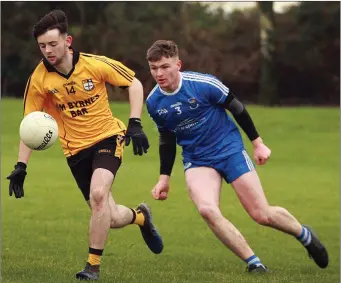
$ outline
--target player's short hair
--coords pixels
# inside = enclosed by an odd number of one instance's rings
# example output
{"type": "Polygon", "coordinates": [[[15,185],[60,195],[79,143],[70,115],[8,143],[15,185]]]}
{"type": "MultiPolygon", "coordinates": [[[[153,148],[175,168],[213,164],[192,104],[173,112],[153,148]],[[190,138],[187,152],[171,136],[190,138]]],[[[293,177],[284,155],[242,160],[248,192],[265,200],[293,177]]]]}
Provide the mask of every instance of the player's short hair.
{"type": "Polygon", "coordinates": [[[64,34],[68,32],[68,22],[67,18],[65,14],[62,10],[53,10],[40,19],[35,25],[33,29],[33,36],[37,41],[37,37],[43,34],[49,30],[55,29],[59,29],[60,34],[64,34]]]}
{"type": "Polygon", "coordinates": [[[170,58],[179,56],[178,55],[178,48],[177,44],[173,41],[169,40],[156,40],[158,41],[154,42],[152,46],[147,50],[147,54],[146,59],[151,62],[159,61],[163,57],[170,58]]]}

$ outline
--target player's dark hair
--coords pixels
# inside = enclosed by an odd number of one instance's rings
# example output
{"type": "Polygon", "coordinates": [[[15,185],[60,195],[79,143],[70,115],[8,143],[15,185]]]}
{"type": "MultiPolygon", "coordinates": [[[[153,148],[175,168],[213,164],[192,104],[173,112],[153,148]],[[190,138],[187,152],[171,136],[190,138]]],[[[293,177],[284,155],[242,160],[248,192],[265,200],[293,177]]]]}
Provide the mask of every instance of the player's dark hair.
{"type": "Polygon", "coordinates": [[[148,49],[146,59],[151,62],[159,61],[162,57],[171,58],[177,56],[178,56],[178,47],[176,43],[170,40],[156,40],[158,41],[154,42],[152,46],[148,49]]]}
{"type": "Polygon", "coordinates": [[[62,10],[53,10],[40,19],[35,25],[33,29],[33,36],[37,41],[37,37],[43,34],[49,30],[56,29],[60,30],[60,34],[64,34],[68,32],[68,22],[67,18],[65,14],[62,10]]]}

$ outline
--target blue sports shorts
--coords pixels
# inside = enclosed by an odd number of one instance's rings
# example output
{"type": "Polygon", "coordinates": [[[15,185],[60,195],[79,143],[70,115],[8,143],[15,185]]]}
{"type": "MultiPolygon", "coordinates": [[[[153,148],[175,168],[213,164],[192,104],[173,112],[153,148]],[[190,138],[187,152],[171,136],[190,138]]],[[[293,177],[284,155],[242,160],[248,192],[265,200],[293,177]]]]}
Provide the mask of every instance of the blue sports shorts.
{"type": "Polygon", "coordinates": [[[224,178],[227,183],[231,183],[235,180],[242,175],[255,169],[254,164],[245,149],[241,151],[233,154],[229,156],[222,159],[215,160],[209,161],[211,162],[196,160],[187,160],[183,162],[185,171],[190,168],[203,167],[209,167],[214,169],[224,178]]]}

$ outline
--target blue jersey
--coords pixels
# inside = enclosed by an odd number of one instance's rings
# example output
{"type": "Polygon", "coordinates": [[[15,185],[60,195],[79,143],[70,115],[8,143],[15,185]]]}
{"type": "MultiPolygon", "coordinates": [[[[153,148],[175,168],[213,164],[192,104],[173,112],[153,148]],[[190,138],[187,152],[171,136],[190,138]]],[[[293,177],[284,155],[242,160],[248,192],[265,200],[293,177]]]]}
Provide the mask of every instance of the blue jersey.
{"type": "Polygon", "coordinates": [[[211,75],[192,72],[180,72],[181,77],[179,87],[172,93],[164,92],[157,84],[150,93],[146,101],[148,112],[156,124],[160,132],[165,131],[169,131],[175,133],[177,142],[183,149],[182,155],[185,161],[195,160],[204,162],[228,157],[234,153],[242,151],[244,147],[240,133],[235,123],[222,106],[229,94],[229,89],[220,81],[215,77],[211,75]]]}

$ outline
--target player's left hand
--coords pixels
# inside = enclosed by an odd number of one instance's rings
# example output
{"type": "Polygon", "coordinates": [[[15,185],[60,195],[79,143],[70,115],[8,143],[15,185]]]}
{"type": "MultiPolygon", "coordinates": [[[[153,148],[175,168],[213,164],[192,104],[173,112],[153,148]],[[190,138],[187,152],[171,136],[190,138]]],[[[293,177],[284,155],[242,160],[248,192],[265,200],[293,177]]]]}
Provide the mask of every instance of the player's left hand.
{"type": "Polygon", "coordinates": [[[270,157],[271,153],[271,151],[265,144],[261,142],[256,145],[254,145],[254,159],[257,165],[264,165],[270,157]]]}
{"type": "Polygon", "coordinates": [[[142,129],[141,120],[138,118],[130,118],[129,121],[127,131],[125,137],[125,144],[127,147],[130,143],[130,140],[132,140],[134,154],[136,155],[139,154],[140,156],[143,155],[143,151],[146,154],[149,147],[149,144],[147,136],[145,134],[142,129]]]}

